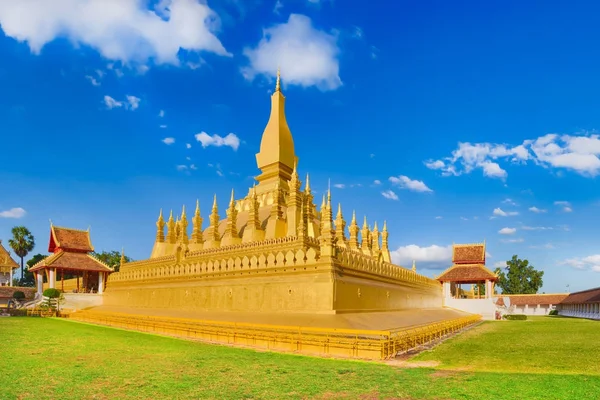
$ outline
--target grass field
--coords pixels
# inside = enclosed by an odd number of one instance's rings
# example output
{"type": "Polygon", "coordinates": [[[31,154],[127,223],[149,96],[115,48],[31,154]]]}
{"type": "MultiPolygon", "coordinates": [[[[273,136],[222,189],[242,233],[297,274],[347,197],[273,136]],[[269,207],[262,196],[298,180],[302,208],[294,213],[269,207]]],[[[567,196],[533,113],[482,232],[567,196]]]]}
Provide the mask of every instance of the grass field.
{"type": "Polygon", "coordinates": [[[424,352],[407,362],[391,364],[314,358],[289,354],[279,354],[205,344],[54,319],[16,317],[0,319],[0,399],[207,399],[381,399],[600,399],[600,322],[550,317],[543,317],[526,321],[488,322],[443,343],[431,351],[424,352]]]}

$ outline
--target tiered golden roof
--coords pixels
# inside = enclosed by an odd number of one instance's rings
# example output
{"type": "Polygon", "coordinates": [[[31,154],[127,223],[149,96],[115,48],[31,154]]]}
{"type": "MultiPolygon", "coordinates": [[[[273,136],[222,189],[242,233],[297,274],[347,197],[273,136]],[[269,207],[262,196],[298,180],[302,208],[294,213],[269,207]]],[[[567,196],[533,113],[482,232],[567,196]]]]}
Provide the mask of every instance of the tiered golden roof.
{"type": "Polygon", "coordinates": [[[0,273],[12,273],[13,270],[19,267],[18,263],[12,258],[10,253],[3,245],[0,239],[0,273]]]}

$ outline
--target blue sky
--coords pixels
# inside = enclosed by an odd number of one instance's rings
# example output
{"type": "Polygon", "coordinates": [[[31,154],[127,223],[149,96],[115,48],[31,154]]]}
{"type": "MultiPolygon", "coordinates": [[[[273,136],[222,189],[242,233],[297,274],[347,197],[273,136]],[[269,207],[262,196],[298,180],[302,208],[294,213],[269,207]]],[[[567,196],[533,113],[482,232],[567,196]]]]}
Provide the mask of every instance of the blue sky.
{"type": "Polygon", "coordinates": [[[206,217],[215,192],[223,212],[232,188],[242,197],[258,173],[255,158],[267,119],[276,70],[281,67],[288,119],[295,141],[301,175],[309,171],[314,189],[322,193],[331,178],[333,202],[341,202],[347,221],[353,209],[370,222],[387,220],[395,261],[407,266],[416,258],[418,270],[432,277],[450,265],[450,244],[486,241],[490,268],[517,254],[545,272],[543,292],[563,292],[599,286],[600,158],[600,96],[597,4],[558,5],[541,2],[476,2],[410,1],[375,3],[367,13],[363,3],[317,0],[208,1],[65,0],[61,3],[13,0],[0,4],[0,135],[2,139],[0,238],[9,240],[11,227],[20,223],[30,228],[38,241],[34,253],[46,253],[50,218],[56,225],[85,229],[90,226],[96,250],[120,250],[137,260],[150,256],[159,209],[193,208],[197,198],[206,217]]]}

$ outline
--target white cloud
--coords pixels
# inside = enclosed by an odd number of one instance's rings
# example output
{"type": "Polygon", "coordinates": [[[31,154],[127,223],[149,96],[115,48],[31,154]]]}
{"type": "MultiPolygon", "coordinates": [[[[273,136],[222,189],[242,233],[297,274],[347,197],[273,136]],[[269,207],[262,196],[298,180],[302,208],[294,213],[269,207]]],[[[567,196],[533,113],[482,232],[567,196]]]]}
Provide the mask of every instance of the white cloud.
{"type": "Polygon", "coordinates": [[[162,142],[168,145],[170,145],[174,143],[175,143],[175,138],[171,137],[167,137],[162,140],[162,142]]]}
{"type": "Polygon", "coordinates": [[[529,211],[536,213],[546,213],[547,211],[548,210],[538,208],[534,206],[533,206],[529,208],[529,211]]]}
{"type": "Polygon", "coordinates": [[[517,229],[515,228],[510,228],[506,227],[499,230],[498,233],[504,235],[511,235],[515,233],[516,233],[517,229]]]}
{"type": "Polygon", "coordinates": [[[191,164],[189,168],[192,170],[197,170],[197,166],[196,168],[195,164],[191,164]]]}
{"type": "Polygon", "coordinates": [[[186,148],[189,149],[192,147],[191,144],[187,143],[186,144],[186,148]]]}
{"type": "Polygon", "coordinates": [[[403,246],[391,252],[392,261],[396,264],[401,265],[411,265],[413,260],[420,262],[432,264],[442,264],[445,268],[450,265],[452,258],[452,246],[446,246],[444,247],[436,245],[432,245],[427,247],[422,247],[412,244],[407,246],[403,246]]]}
{"type": "Polygon", "coordinates": [[[438,220],[444,218],[441,216],[436,216],[435,219],[438,220]]]}
{"type": "Polygon", "coordinates": [[[195,135],[196,140],[201,143],[202,147],[205,148],[211,146],[220,147],[224,146],[231,147],[235,152],[239,148],[240,142],[239,138],[233,133],[227,134],[224,138],[216,134],[211,136],[205,132],[202,132],[195,135]]]}
{"type": "Polygon", "coordinates": [[[188,167],[187,165],[177,165],[176,168],[177,170],[181,171],[185,171],[189,168],[188,167]]]}
{"type": "Polygon", "coordinates": [[[373,184],[376,185],[381,185],[381,181],[379,180],[374,180],[373,184]]]}
{"type": "Polygon", "coordinates": [[[101,84],[99,80],[95,77],[90,75],[86,75],[85,78],[88,79],[93,86],[100,86],[101,84]]]}
{"type": "Polygon", "coordinates": [[[135,110],[139,107],[140,99],[140,98],[130,95],[128,95],[126,96],[127,100],[127,104],[128,103],[131,110],[135,110]]]}
{"type": "Polygon", "coordinates": [[[461,216],[460,219],[464,221],[468,221],[469,219],[465,217],[461,216]]]}
{"type": "Polygon", "coordinates": [[[282,4],[281,0],[277,0],[273,9],[273,12],[276,14],[280,14],[280,10],[283,6],[283,2],[282,4]]]}
{"type": "Polygon", "coordinates": [[[388,199],[394,200],[398,200],[399,199],[397,195],[394,191],[391,190],[381,191],[382,196],[388,199]]]}
{"type": "Polygon", "coordinates": [[[417,192],[434,192],[425,185],[423,181],[412,180],[406,176],[401,175],[397,177],[390,177],[389,180],[391,183],[401,188],[406,189],[417,192]]]}
{"type": "Polygon", "coordinates": [[[123,103],[114,99],[110,96],[106,95],[104,97],[104,102],[106,106],[108,109],[119,108],[123,106],[123,103]]]}
{"type": "Polygon", "coordinates": [[[438,160],[429,160],[424,163],[429,169],[441,170],[443,176],[467,174],[476,169],[482,169],[484,176],[505,179],[508,173],[497,163],[501,161],[516,164],[524,164],[530,161],[537,165],[548,168],[562,168],[570,170],[585,176],[595,176],[600,174],[600,134],[566,135],[548,134],[533,140],[526,140],[521,144],[516,146],[488,143],[459,143],[457,149],[452,152],[451,156],[438,160]]]}
{"type": "Polygon", "coordinates": [[[556,201],[555,200],[554,205],[562,207],[562,211],[569,213],[573,211],[571,204],[567,201],[556,201]]]}
{"type": "Polygon", "coordinates": [[[337,184],[332,185],[336,188],[340,189],[344,189],[346,186],[345,184],[335,183],[337,184]]]}
{"type": "Polygon", "coordinates": [[[522,226],[521,229],[524,230],[534,231],[547,230],[553,230],[553,228],[552,227],[534,226],[522,226]]]}
{"type": "Polygon", "coordinates": [[[517,206],[517,203],[513,200],[509,198],[508,198],[504,200],[503,199],[502,203],[507,204],[511,206],[517,206]]]}
{"type": "Polygon", "coordinates": [[[524,239],[520,238],[515,238],[517,239],[502,239],[501,242],[506,243],[520,243],[524,242],[524,239]]]}
{"type": "Polygon", "coordinates": [[[507,266],[507,262],[505,261],[499,261],[495,263],[494,263],[493,267],[496,268],[506,268],[507,266]]]}
{"type": "Polygon", "coordinates": [[[515,216],[519,214],[518,212],[514,211],[511,212],[511,211],[508,212],[504,211],[500,208],[495,208],[493,211],[493,215],[496,216],[500,216],[504,217],[511,216],[515,216]]]}
{"type": "Polygon", "coordinates": [[[165,124],[163,124],[159,126],[161,129],[166,129],[167,127],[167,125],[165,124]]]}
{"type": "Polygon", "coordinates": [[[119,108],[123,107],[130,110],[135,111],[139,106],[140,102],[140,98],[132,95],[127,95],[125,101],[118,101],[110,96],[106,95],[104,97],[104,102],[107,108],[110,109],[119,108]]]}
{"type": "Polygon", "coordinates": [[[573,268],[583,270],[591,270],[596,272],[600,272],[600,254],[596,254],[598,255],[593,255],[585,257],[567,259],[558,263],[561,265],[567,265],[573,268]]]}
{"type": "Polygon", "coordinates": [[[9,218],[18,219],[23,217],[26,215],[26,211],[22,208],[20,207],[16,207],[18,208],[12,208],[8,210],[2,211],[0,213],[0,218],[9,218]]]}
{"type": "Polygon", "coordinates": [[[165,112],[164,110],[160,110],[158,116],[160,117],[158,118],[163,118],[165,116],[165,112]]]}
{"type": "Polygon", "coordinates": [[[311,19],[307,16],[296,14],[291,14],[287,22],[275,25],[263,30],[263,37],[255,48],[244,48],[244,55],[249,59],[249,65],[241,69],[245,79],[252,80],[258,75],[275,78],[278,66],[281,68],[282,85],[315,86],[321,90],[333,90],[342,85],[339,75],[339,63],[338,56],[340,51],[337,45],[337,35],[316,29],[312,25],[311,19]]]}
{"type": "Polygon", "coordinates": [[[205,3],[195,0],[163,0],[152,10],[148,10],[144,1],[134,0],[109,1],[105,0],[62,0],[58,1],[36,0],[3,0],[0,4],[0,24],[5,34],[21,42],[27,42],[32,52],[38,55],[46,44],[60,37],[66,38],[75,45],[86,45],[98,51],[104,58],[121,62],[125,64],[145,64],[151,60],[157,64],[179,64],[179,55],[181,49],[193,52],[205,51],[224,56],[229,55],[214,33],[219,26],[219,18],[205,3]]]}
{"type": "Polygon", "coordinates": [[[534,245],[530,246],[530,248],[537,249],[554,249],[555,247],[554,245],[550,243],[547,243],[543,245],[534,245]]]}

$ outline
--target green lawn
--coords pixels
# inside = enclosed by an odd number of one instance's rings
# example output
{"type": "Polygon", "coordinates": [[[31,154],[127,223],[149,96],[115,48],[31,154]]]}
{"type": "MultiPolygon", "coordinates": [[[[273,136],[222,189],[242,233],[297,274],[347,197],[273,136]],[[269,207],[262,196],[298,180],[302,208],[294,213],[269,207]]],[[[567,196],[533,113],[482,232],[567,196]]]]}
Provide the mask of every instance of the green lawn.
{"type": "Polygon", "coordinates": [[[600,323],[582,320],[546,317],[528,321],[489,322],[445,342],[432,351],[420,354],[409,362],[410,368],[380,363],[325,359],[257,351],[212,345],[55,319],[13,317],[0,320],[0,399],[207,399],[339,399],[495,399],[600,399],[600,323]],[[440,365],[427,367],[413,367],[419,365],[440,365]]]}

